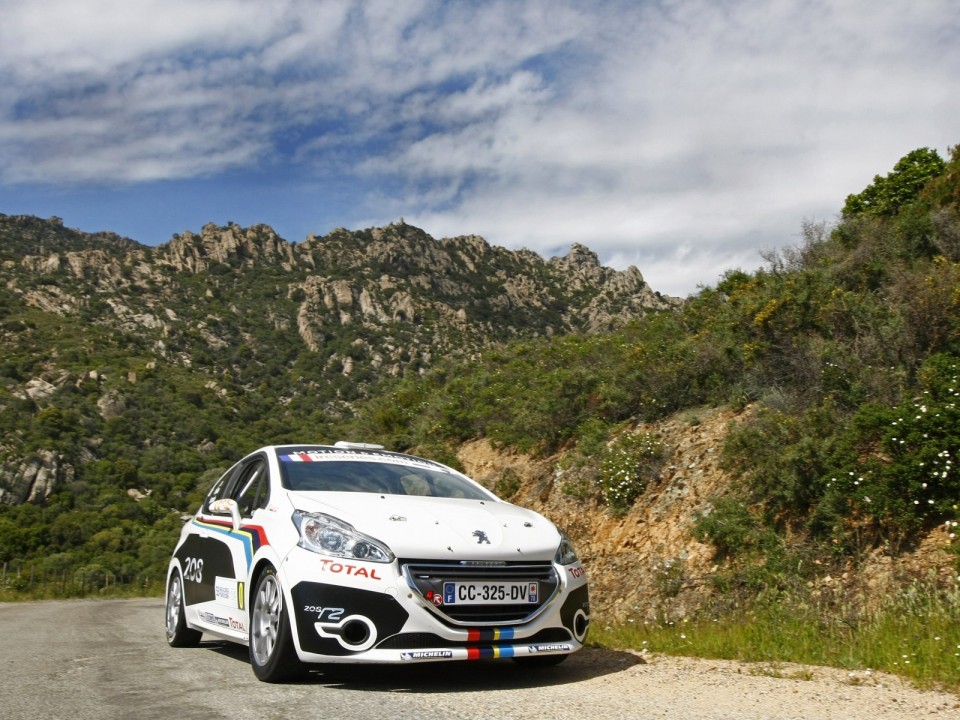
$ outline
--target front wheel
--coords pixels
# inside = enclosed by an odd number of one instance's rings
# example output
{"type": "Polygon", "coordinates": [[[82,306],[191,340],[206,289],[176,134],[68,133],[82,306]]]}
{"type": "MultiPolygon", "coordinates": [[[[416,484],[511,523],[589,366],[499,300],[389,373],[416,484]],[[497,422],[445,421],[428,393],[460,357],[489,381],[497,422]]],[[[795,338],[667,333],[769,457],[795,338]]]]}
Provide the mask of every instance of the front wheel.
{"type": "Polygon", "coordinates": [[[249,640],[249,651],[252,668],[257,678],[266,682],[280,682],[295,677],[303,672],[303,666],[296,654],[293,644],[289,616],[285,606],[281,585],[273,568],[268,568],[259,579],[251,612],[249,640]]]}
{"type": "Polygon", "coordinates": [[[185,617],[183,594],[183,583],[179,571],[175,570],[170,575],[166,597],[165,627],[167,640],[172,647],[196,647],[199,643],[202,635],[200,631],[189,628],[186,624],[185,617]]]}

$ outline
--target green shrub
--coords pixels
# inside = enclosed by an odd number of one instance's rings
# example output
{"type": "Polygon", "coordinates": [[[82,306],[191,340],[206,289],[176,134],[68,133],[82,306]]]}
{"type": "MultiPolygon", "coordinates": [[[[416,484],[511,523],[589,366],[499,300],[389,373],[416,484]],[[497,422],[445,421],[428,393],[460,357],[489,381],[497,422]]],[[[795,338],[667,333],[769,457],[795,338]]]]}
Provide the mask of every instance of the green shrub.
{"type": "Polygon", "coordinates": [[[956,466],[960,459],[960,359],[946,354],[930,357],[918,374],[922,390],[915,398],[894,407],[866,405],[856,414],[846,445],[846,462],[838,465],[830,475],[827,486],[828,493],[842,496],[848,505],[850,516],[873,518],[885,533],[900,537],[921,527],[956,515],[955,507],[960,495],[960,473],[956,466]]]}
{"type": "Polygon", "coordinates": [[[677,597],[689,579],[684,558],[678,557],[665,560],[655,566],[654,571],[654,580],[658,595],[662,598],[672,598],[677,597]]]}
{"type": "Polygon", "coordinates": [[[760,523],[742,502],[733,497],[722,497],[715,500],[710,511],[697,516],[694,524],[693,533],[697,540],[714,545],[719,558],[737,556],[746,550],[756,547],[761,530],[760,523]]]}
{"type": "Polygon", "coordinates": [[[513,469],[508,467],[504,469],[500,476],[496,481],[494,487],[494,492],[503,499],[508,500],[514,497],[521,487],[521,480],[519,476],[513,469]]]}
{"type": "Polygon", "coordinates": [[[664,447],[660,440],[648,433],[626,433],[618,438],[605,449],[600,465],[597,482],[603,501],[615,512],[626,512],[643,492],[650,480],[655,479],[661,468],[664,457],[664,447]]]}
{"type": "Polygon", "coordinates": [[[843,417],[830,402],[802,412],[781,411],[764,408],[751,420],[740,425],[727,436],[721,457],[722,466],[730,472],[735,472],[745,480],[749,500],[762,506],[769,516],[779,518],[782,523],[805,517],[811,508],[818,503],[822,495],[822,479],[829,465],[831,450],[843,417]]]}

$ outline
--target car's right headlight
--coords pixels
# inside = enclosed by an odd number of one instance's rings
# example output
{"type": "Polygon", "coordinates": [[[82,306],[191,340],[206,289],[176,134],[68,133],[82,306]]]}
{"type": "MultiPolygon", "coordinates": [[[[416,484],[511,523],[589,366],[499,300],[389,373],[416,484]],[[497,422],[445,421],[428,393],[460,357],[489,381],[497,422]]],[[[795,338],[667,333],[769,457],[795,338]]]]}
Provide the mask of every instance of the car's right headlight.
{"type": "Polygon", "coordinates": [[[292,519],[300,534],[299,546],[310,551],[339,558],[347,558],[380,563],[391,563],[395,556],[385,544],[356,530],[353,526],[323,513],[311,513],[295,509],[292,519]]]}
{"type": "Polygon", "coordinates": [[[573,545],[569,537],[562,531],[560,531],[561,539],[554,561],[561,565],[570,565],[579,562],[579,558],[573,545]]]}

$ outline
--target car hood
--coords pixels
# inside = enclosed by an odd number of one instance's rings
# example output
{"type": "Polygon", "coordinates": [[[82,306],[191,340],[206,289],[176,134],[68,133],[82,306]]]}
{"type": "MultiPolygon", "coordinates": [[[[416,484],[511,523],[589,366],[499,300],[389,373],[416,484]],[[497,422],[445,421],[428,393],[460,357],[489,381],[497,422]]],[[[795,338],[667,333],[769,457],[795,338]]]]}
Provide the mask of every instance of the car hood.
{"type": "Polygon", "coordinates": [[[409,559],[550,560],[554,558],[560,542],[560,534],[554,525],[538,513],[496,500],[467,500],[427,497],[327,492],[319,493],[302,492],[289,494],[295,508],[308,512],[323,512],[349,523],[358,530],[386,544],[397,557],[409,559]]]}

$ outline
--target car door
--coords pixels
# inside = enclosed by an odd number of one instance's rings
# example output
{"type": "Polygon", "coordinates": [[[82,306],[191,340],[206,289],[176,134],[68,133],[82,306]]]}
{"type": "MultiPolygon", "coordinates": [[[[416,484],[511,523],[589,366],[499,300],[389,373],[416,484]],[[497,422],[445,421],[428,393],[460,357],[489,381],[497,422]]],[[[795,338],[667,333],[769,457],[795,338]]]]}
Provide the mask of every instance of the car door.
{"type": "Polygon", "coordinates": [[[193,521],[194,533],[177,551],[183,573],[185,605],[192,614],[191,619],[213,631],[229,635],[245,634],[245,584],[253,554],[260,543],[261,529],[250,527],[249,518],[258,507],[265,507],[268,498],[267,463],[264,455],[256,455],[245,459],[225,474],[209,493],[198,515],[193,521]],[[211,508],[214,501],[232,498],[236,501],[242,517],[240,527],[234,527],[231,515],[214,512],[211,508]]]}

